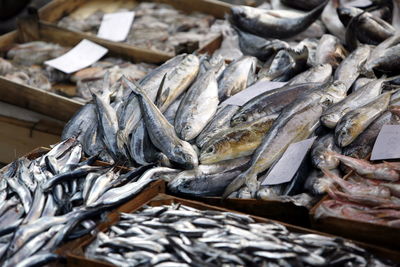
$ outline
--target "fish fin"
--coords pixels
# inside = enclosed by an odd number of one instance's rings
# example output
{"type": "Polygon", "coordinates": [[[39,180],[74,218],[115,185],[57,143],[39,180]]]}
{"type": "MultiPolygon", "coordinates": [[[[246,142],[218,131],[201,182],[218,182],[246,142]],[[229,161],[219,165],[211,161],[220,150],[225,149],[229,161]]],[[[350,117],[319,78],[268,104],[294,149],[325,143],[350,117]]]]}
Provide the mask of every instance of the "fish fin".
{"type": "Polygon", "coordinates": [[[291,57],[295,60],[295,62],[303,60],[307,60],[309,52],[307,46],[303,45],[303,47],[296,49],[291,48],[287,48],[286,50],[291,57]]]}
{"type": "Polygon", "coordinates": [[[245,182],[247,172],[244,172],[233,180],[225,189],[225,190],[222,196],[222,199],[226,199],[230,194],[240,189],[245,182]]]}
{"type": "Polygon", "coordinates": [[[144,93],[143,91],[140,87],[138,83],[134,81],[131,81],[124,76],[122,78],[123,83],[125,83],[127,87],[131,90],[134,95],[138,96],[142,96],[144,93]]]}
{"type": "Polygon", "coordinates": [[[168,73],[166,73],[163,77],[156,95],[155,105],[159,108],[164,104],[169,95],[170,88],[169,87],[164,89],[164,86],[166,78],[168,73]]]}

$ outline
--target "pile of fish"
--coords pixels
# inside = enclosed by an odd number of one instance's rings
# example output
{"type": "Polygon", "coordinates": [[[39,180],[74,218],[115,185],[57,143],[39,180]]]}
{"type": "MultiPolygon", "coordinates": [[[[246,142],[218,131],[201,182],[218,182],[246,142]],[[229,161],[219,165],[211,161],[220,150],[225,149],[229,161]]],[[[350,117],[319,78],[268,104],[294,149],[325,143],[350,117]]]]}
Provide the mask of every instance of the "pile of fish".
{"type": "MultiPolygon", "coordinates": [[[[212,27],[216,19],[213,16],[201,13],[195,12],[188,14],[182,11],[178,10],[167,4],[151,2],[141,2],[131,10],[136,13],[133,21],[130,32],[125,42],[134,46],[163,52],[174,55],[179,53],[178,47],[182,45],[191,44],[197,44],[197,48],[203,46],[219,36],[220,32],[212,27]]],[[[58,22],[58,26],[77,31],[92,33],[97,34],[99,28],[103,17],[105,13],[101,10],[99,10],[83,19],[81,17],[67,16],[63,18],[58,22]]],[[[120,12],[129,11],[129,9],[120,9],[115,12],[120,12]]]]}
{"type": "Polygon", "coordinates": [[[50,151],[35,159],[21,158],[0,170],[0,266],[37,266],[60,258],[53,252],[64,241],[74,239],[86,234],[92,230],[100,219],[103,212],[113,208],[131,199],[154,180],[151,173],[145,173],[146,168],[134,169],[122,175],[113,166],[107,167],[93,165],[95,158],[82,159],[82,146],[74,139],[68,139],[52,147],[50,151]]]}
{"type": "Polygon", "coordinates": [[[326,187],[331,199],[325,200],[318,206],[315,212],[315,217],[318,218],[333,216],[352,220],[356,220],[395,227],[400,227],[400,219],[398,210],[400,203],[400,185],[399,181],[400,177],[400,167],[399,162],[386,162],[373,164],[365,160],[353,158],[332,152],[332,157],[340,161],[345,165],[355,171],[342,178],[336,174],[327,170],[323,170],[326,176],[320,185],[326,187]]]}
{"type": "Polygon", "coordinates": [[[86,249],[86,257],[108,262],[117,266],[264,266],[381,266],[386,266],[385,264],[363,249],[352,243],[338,238],[333,238],[315,234],[302,234],[289,231],[285,226],[277,223],[257,223],[250,216],[227,212],[222,212],[211,210],[200,210],[180,204],[161,206],[148,206],[134,213],[121,213],[120,220],[105,233],[99,232],[96,238],[86,249]]]}
{"type": "Polygon", "coordinates": [[[364,159],[370,152],[382,125],[399,123],[398,111],[400,75],[400,35],[395,33],[398,19],[397,9],[390,9],[385,3],[375,2],[363,10],[345,4],[338,6],[336,1],[313,1],[313,7],[303,4],[305,11],[265,9],[290,5],[290,0],[278,5],[274,2],[261,8],[234,5],[229,20],[237,35],[239,48],[244,55],[228,64],[219,55],[203,56],[181,54],[171,59],[152,71],[137,83],[122,78],[115,84],[106,79],[102,88],[92,88],[94,101],[83,107],[66,126],[62,138],[76,137],[82,142],[85,153],[90,156],[101,154],[102,158],[135,166],[156,164],[155,173],[169,182],[169,192],[193,196],[211,196],[271,199],[290,199],[306,205],[315,197],[327,193],[324,183],[326,176],[320,169],[326,169],[341,175],[340,161],[330,155],[333,152],[364,159]],[[289,146],[310,137],[317,137],[310,154],[302,163],[291,182],[271,186],[260,185],[289,146]],[[260,94],[253,96],[244,104],[227,104],[229,100],[242,94],[253,85],[266,89],[260,94]]]}
{"type": "Polygon", "coordinates": [[[91,100],[92,96],[87,87],[93,87],[102,82],[105,72],[110,72],[111,80],[115,82],[123,75],[132,80],[138,80],[144,77],[149,71],[155,67],[154,65],[143,63],[134,64],[118,58],[107,57],[93,64],[89,67],[69,75],[64,73],[44,64],[45,61],[58,57],[66,53],[70,49],[56,44],[39,41],[30,42],[16,45],[6,52],[5,58],[0,58],[0,75],[14,82],[27,85],[44,90],[52,91],[79,101],[85,103],[91,100]],[[76,85],[76,89],[72,90],[66,90],[59,84],[71,84],[76,85]]]}

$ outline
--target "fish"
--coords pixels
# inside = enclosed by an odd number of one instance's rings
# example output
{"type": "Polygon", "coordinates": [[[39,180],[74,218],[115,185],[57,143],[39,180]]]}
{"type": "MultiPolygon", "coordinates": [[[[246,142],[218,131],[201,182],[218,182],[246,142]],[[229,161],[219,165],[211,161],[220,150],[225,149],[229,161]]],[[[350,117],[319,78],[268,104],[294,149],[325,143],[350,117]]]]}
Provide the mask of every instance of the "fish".
{"type": "Polygon", "coordinates": [[[235,115],[231,119],[231,126],[236,126],[242,123],[245,123],[253,121],[262,117],[278,113],[288,105],[297,99],[297,97],[308,90],[322,87],[324,85],[321,83],[308,83],[304,84],[299,84],[287,86],[268,91],[257,96],[251,99],[242,106],[239,109],[235,115]]]}
{"type": "Polygon", "coordinates": [[[218,86],[215,75],[214,69],[211,69],[196,79],[196,82],[190,87],[181,102],[176,115],[174,124],[176,133],[182,140],[189,141],[197,137],[214,115],[216,113],[219,102],[218,95],[218,86]],[[204,105],[200,105],[201,102],[204,105]]]}
{"type": "Polygon", "coordinates": [[[238,176],[241,172],[240,170],[233,170],[231,171],[212,174],[202,174],[198,175],[197,173],[190,171],[183,172],[178,174],[168,185],[168,190],[175,194],[181,195],[185,195],[202,197],[217,196],[221,196],[224,191],[226,187],[234,178],[238,176]]]}
{"type": "Polygon", "coordinates": [[[345,89],[343,83],[334,83],[327,85],[323,90],[315,89],[310,93],[305,93],[282,111],[263,140],[261,144],[256,150],[253,155],[250,168],[237,177],[226,189],[223,196],[225,198],[234,191],[238,190],[244,183],[248,187],[253,196],[257,190],[256,178],[258,174],[268,169],[276,160],[280,158],[290,144],[300,141],[309,137],[314,131],[319,124],[319,118],[326,107],[344,98],[345,89]]]}
{"type": "MultiPolygon", "coordinates": [[[[363,74],[367,76],[367,77],[374,78],[375,76],[374,72],[374,68],[377,67],[379,68],[379,65],[386,66],[390,66],[390,64],[395,64],[395,62],[392,63],[390,62],[393,56],[389,56],[390,52],[393,52],[390,49],[395,46],[399,44],[400,44],[400,35],[396,34],[382,42],[374,48],[371,52],[370,56],[366,62],[363,68],[363,74]]],[[[389,68],[388,71],[392,71],[389,68]]]]}
{"type": "Polygon", "coordinates": [[[234,61],[227,66],[218,82],[218,93],[219,101],[223,101],[227,98],[234,95],[243,90],[253,83],[255,80],[255,76],[257,59],[253,57],[245,56],[234,61]]]}
{"type": "Polygon", "coordinates": [[[321,117],[321,121],[323,125],[329,128],[335,128],[341,118],[349,112],[358,108],[368,103],[372,99],[380,95],[382,91],[385,79],[377,79],[365,85],[361,88],[353,93],[349,95],[343,100],[335,104],[325,111],[321,117]]]}
{"type": "Polygon", "coordinates": [[[273,114],[248,123],[239,125],[221,132],[205,144],[201,149],[199,159],[202,164],[210,164],[226,160],[238,158],[251,155],[260,144],[264,136],[268,132],[274,121],[278,116],[278,114],[273,114]]]}
{"type": "Polygon", "coordinates": [[[362,159],[366,158],[372,151],[373,146],[380,131],[383,125],[388,124],[392,125],[396,125],[400,124],[400,118],[392,113],[391,111],[386,111],[381,115],[368,126],[350,145],[346,146],[343,150],[344,155],[362,159]]]}
{"type": "Polygon", "coordinates": [[[178,138],[172,125],[168,123],[168,122],[159,110],[141,89],[125,78],[124,81],[139,99],[141,108],[143,112],[144,121],[152,143],[172,161],[185,168],[189,168],[190,169],[198,165],[198,158],[196,153],[189,143],[178,138]]]}
{"type": "Polygon", "coordinates": [[[367,264],[382,264],[380,259],[369,253],[358,245],[332,237],[316,234],[295,232],[276,222],[258,223],[252,217],[232,212],[225,212],[207,209],[202,210],[180,203],[173,203],[159,206],[146,206],[132,213],[121,213],[120,219],[110,228],[96,234],[94,239],[84,252],[90,259],[120,266],[134,264],[138,261],[146,265],[157,263],[157,266],[185,266],[202,265],[219,266],[225,264],[240,266],[255,264],[260,265],[271,264],[278,266],[283,262],[288,265],[292,264],[307,265],[327,265],[338,262],[350,265],[356,265],[361,261],[367,264]],[[331,253],[331,257],[323,257],[333,246],[336,252],[331,253]],[[233,255],[232,251],[241,251],[233,255]]]}
{"type": "Polygon", "coordinates": [[[336,11],[336,10],[340,5],[340,1],[338,0],[332,0],[334,1],[329,1],[327,5],[325,7],[321,15],[321,19],[325,26],[329,32],[330,33],[340,39],[343,44],[345,40],[344,35],[345,37],[345,28],[340,20],[336,11]]]}
{"type": "Polygon", "coordinates": [[[335,70],[339,65],[347,56],[347,52],[343,46],[338,38],[332,35],[328,34],[324,34],[319,41],[318,46],[316,52],[316,59],[315,64],[330,64],[335,70]]]}
{"type": "Polygon", "coordinates": [[[311,160],[314,167],[321,169],[328,169],[328,170],[337,168],[339,165],[339,160],[335,158],[330,156],[331,155],[326,152],[333,151],[341,153],[341,150],[335,143],[333,134],[326,134],[317,139],[314,143],[311,149],[311,160]]]}
{"type": "Polygon", "coordinates": [[[353,142],[367,127],[387,109],[390,100],[391,92],[387,92],[376,97],[366,104],[354,110],[349,112],[340,119],[335,128],[335,140],[337,144],[341,147],[345,147],[353,142]]]}
{"type": "Polygon", "coordinates": [[[361,73],[363,66],[366,62],[371,52],[371,48],[368,46],[361,46],[354,51],[341,63],[337,69],[334,74],[334,80],[338,80],[343,82],[347,86],[348,90],[361,73]]]}
{"type": "Polygon", "coordinates": [[[231,22],[240,29],[265,38],[289,38],[305,30],[320,16],[327,2],[326,0],[324,2],[309,12],[303,15],[289,15],[282,11],[271,11],[244,6],[235,6],[231,8],[231,22]]]}
{"type": "Polygon", "coordinates": [[[204,128],[201,132],[196,139],[196,144],[200,149],[206,143],[214,136],[225,129],[229,128],[232,116],[239,110],[239,106],[233,105],[226,105],[219,108],[214,116],[204,128]]]}
{"type": "MultiPolygon", "coordinates": [[[[139,104],[137,97],[132,93],[128,91],[128,95],[126,100],[121,108],[120,114],[118,114],[118,121],[119,129],[117,138],[122,142],[126,144],[129,136],[132,132],[136,125],[140,120],[142,115],[140,111],[139,104]]],[[[162,80],[166,74],[170,72],[180,64],[184,60],[186,55],[179,55],[167,61],[163,64],[157,68],[153,70],[140,80],[140,85],[144,87],[144,89],[147,93],[152,101],[154,102],[162,80]]]]}
{"type": "Polygon", "coordinates": [[[308,59],[308,49],[305,45],[297,49],[288,49],[280,50],[274,58],[271,63],[272,64],[267,64],[267,68],[263,67],[258,74],[258,78],[265,80],[269,80],[281,82],[287,81],[304,70],[306,66],[308,59]]]}
{"type": "Polygon", "coordinates": [[[324,83],[328,82],[331,78],[332,72],[332,66],[329,64],[320,64],[305,71],[300,73],[291,79],[290,80],[286,85],[291,85],[307,83],[324,83]]]}
{"type": "Polygon", "coordinates": [[[394,182],[399,180],[399,175],[396,171],[392,169],[390,165],[385,163],[379,164],[372,164],[367,161],[362,159],[358,159],[342,155],[338,153],[332,151],[327,153],[331,154],[334,157],[338,158],[342,163],[349,167],[353,169],[359,174],[367,178],[378,179],[394,182]]]}
{"type": "Polygon", "coordinates": [[[293,2],[294,1],[286,0],[281,0],[282,4],[292,7],[296,9],[308,11],[313,9],[315,8],[324,2],[323,0],[303,1],[293,2]]]}
{"type": "Polygon", "coordinates": [[[242,51],[244,55],[252,56],[262,61],[265,61],[273,55],[279,51],[283,49],[289,48],[289,44],[284,41],[277,39],[266,39],[241,30],[237,27],[233,25],[234,30],[237,32],[238,36],[240,50],[242,51]]]}
{"type": "Polygon", "coordinates": [[[101,137],[102,142],[105,144],[108,151],[115,161],[123,157],[121,154],[120,149],[124,146],[117,137],[119,129],[117,113],[110,104],[110,97],[112,92],[108,90],[109,82],[109,78],[108,76],[104,78],[103,93],[104,94],[100,95],[92,91],[94,100],[96,105],[96,109],[99,123],[99,133],[101,137]]]}
{"type": "MultiPolygon", "coordinates": [[[[366,44],[377,45],[388,38],[394,35],[396,31],[394,27],[382,19],[373,15],[368,12],[353,11],[347,12],[343,9],[347,8],[338,8],[338,14],[342,21],[351,20],[347,23],[353,23],[355,28],[357,29],[355,33],[356,38],[362,43],[366,44]]],[[[344,25],[347,26],[347,24],[344,25]]]]}

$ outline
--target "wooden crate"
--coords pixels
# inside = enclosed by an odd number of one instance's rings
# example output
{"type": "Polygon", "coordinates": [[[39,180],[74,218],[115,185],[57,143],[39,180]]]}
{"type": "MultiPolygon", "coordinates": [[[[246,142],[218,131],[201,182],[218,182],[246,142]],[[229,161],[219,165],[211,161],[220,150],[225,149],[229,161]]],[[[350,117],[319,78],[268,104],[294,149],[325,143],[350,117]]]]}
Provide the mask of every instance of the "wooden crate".
{"type": "Polygon", "coordinates": [[[248,214],[276,220],[287,223],[304,227],[309,227],[311,226],[309,218],[309,209],[303,206],[298,206],[291,202],[286,202],[275,200],[244,199],[234,198],[222,199],[219,197],[204,197],[202,198],[190,198],[210,205],[217,206],[224,208],[230,209],[248,214]]]}
{"type": "Polygon", "coordinates": [[[317,208],[321,205],[323,201],[331,199],[327,195],[311,209],[310,214],[311,225],[314,229],[347,238],[348,238],[388,248],[394,250],[400,250],[400,245],[398,241],[400,238],[400,228],[391,227],[384,225],[375,224],[361,221],[329,216],[327,217],[316,219],[315,214],[317,208]]]}
{"type": "Polygon", "coordinates": [[[37,147],[42,146],[48,146],[58,142],[64,125],[64,123],[46,116],[2,102],[0,102],[0,162],[6,164],[11,162],[22,156],[37,147]]]}
{"type": "MultiPolygon", "coordinates": [[[[161,63],[174,56],[173,55],[160,51],[147,49],[120,42],[115,42],[96,37],[95,35],[82,32],[64,29],[56,25],[57,21],[88,3],[87,0],[54,0],[39,10],[40,21],[39,26],[40,30],[50,33],[54,30],[62,32],[63,37],[70,37],[69,42],[73,45],[77,43],[76,38],[83,39],[88,39],[108,48],[119,52],[130,57],[134,61],[141,60],[150,63],[161,63]]],[[[187,12],[193,12],[195,11],[211,15],[222,20],[226,14],[230,13],[231,4],[213,0],[148,0],[148,2],[153,2],[169,4],[175,8],[187,12]]],[[[221,35],[198,49],[197,53],[211,53],[219,47],[222,41],[221,35]]],[[[102,5],[115,2],[110,0],[91,0],[91,2],[95,2],[102,5]]],[[[136,1],[128,0],[131,2],[141,2],[145,0],[136,1]]]]}
{"type": "MultiPolygon", "coordinates": [[[[134,212],[140,209],[144,205],[157,206],[178,203],[203,210],[213,210],[234,212],[234,211],[210,205],[195,201],[183,199],[161,193],[156,196],[151,198],[149,194],[139,196],[133,201],[126,203],[123,212],[134,212]]],[[[61,248],[67,250],[67,266],[83,266],[87,267],[102,266],[114,266],[108,263],[95,260],[89,259],[84,256],[84,249],[93,241],[95,237],[90,235],[88,235],[76,240],[77,242],[73,244],[74,248],[70,246],[61,248]]],[[[356,244],[372,252],[381,257],[388,258],[395,262],[400,262],[400,253],[386,249],[371,245],[352,241],[356,244]]],[[[119,215],[117,211],[110,214],[108,221],[98,226],[97,231],[105,231],[119,220],[119,215]]],[[[328,236],[332,236],[327,234],[322,233],[312,230],[279,222],[292,231],[301,233],[318,234],[328,236]]],[[[256,222],[264,223],[273,222],[277,222],[275,221],[255,216],[251,216],[256,222]]]]}

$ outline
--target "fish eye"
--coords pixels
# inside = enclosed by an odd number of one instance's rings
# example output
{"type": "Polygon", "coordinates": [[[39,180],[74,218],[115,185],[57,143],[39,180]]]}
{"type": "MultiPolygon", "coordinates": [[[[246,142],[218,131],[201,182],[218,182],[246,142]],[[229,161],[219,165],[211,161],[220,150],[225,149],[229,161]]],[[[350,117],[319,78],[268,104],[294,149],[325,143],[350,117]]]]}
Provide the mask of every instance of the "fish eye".
{"type": "Polygon", "coordinates": [[[206,152],[207,153],[213,153],[214,151],[214,147],[211,147],[207,149],[206,152]]]}

